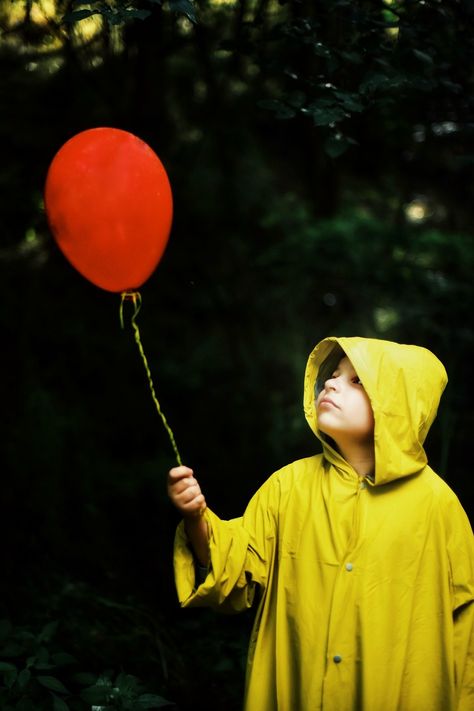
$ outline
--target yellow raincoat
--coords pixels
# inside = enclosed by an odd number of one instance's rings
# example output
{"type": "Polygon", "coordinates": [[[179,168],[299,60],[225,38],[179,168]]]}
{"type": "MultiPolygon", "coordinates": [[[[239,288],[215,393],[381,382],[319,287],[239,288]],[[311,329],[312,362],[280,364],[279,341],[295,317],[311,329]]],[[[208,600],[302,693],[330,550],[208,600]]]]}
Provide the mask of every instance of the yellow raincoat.
{"type": "Polygon", "coordinates": [[[208,509],[205,514],[210,530],[210,564],[206,579],[196,586],[194,562],[182,524],[177,530],[175,549],[175,572],[178,596],[182,606],[210,606],[225,611],[240,611],[259,601],[249,649],[245,699],[245,711],[474,711],[474,555],[472,529],[455,493],[428,467],[423,445],[447,380],[444,367],[427,349],[364,338],[332,338],[322,341],[311,354],[306,371],[304,404],[307,421],[323,445],[323,454],[296,461],[273,474],[253,497],[242,518],[224,522],[208,509]],[[375,476],[363,480],[319,432],[313,394],[318,370],[337,343],[348,355],[370,398],[375,418],[375,476]]]}

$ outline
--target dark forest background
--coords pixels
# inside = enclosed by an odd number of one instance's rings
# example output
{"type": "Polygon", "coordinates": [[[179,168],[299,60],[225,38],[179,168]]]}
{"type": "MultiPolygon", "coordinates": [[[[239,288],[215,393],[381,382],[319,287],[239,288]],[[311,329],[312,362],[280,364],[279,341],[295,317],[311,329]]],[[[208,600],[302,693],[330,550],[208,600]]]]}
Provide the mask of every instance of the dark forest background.
{"type": "Polygon", "coordinates": [[[420,344],[432,349],[446,364],[450,381],[426,446],[432,465],[455,490],[473,521],[471,449],[474,422],[472,405],[474,218],[474,2],[470,0],[235,0],[154,0],[80,3],[60,0],[0,0],[0,242],[2,351],[2,443],[0,651],[0,707],[6,711],[158,708],[237,710],[240,706],[250,615],[226,618],[206,611],[181,611],[177,605],[172,574],[172,543],[178,517],[166,499],[165,477],[175,458],[152,401],[131,328],[119,328],[119,297],[92,286],[67,263],[48,231],[43,204],[44,179],[53,156],[66,140],[88,127],[111,126],[133,132],[148,143],[164,163],[174,192],[175,214],[170,241],[160,266],[141,290],[140,331],[159,397],[186,463],[194,467],[211,507],[224,518],[239,515],[252,493],[277,467],[320,450],[301,412],[303,373],[308,352],[325,335],[364,335],[420,344]]]}

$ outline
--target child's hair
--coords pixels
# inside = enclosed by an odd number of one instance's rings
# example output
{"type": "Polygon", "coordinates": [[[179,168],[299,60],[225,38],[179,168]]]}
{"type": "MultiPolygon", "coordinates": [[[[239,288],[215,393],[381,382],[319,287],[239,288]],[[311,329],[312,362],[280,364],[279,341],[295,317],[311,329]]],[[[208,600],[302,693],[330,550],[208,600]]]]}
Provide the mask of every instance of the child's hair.
{"type": "Polygon", "coordinates": [[[343,349],[337,344],[335,344],[331,351],[321,364],[319,368],[314,388],[315,398],[317,398],[323,389],[326,381],[330,378],[337,367],[341,359],[346,355],[343,349]]]}

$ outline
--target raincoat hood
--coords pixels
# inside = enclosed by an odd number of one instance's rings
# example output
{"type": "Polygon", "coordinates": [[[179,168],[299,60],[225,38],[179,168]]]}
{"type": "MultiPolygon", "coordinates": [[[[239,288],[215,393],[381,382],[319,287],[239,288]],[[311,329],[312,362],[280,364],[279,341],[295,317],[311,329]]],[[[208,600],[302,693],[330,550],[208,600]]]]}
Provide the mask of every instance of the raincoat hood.
{"type": "Polygon", "coordinates": [[[329,337],[319,343],[309,357],[306,369],[304,388],[304,408],[306,418],[312,430],[322,442],[324,457],[339,469],[346,469],[348,465],[342,457],[319,430],[315,402],[316,395],[322,388],[326,379],[331,376],[327,366],[329,362],[332,371],[337,364],[331,364],[331,355],[337,359],[347,355],[358,375],[370,400],[374,415],[375,474],[373,484],[380,485],[417,473],[426,465],[427,459],[423,444],[437,411],[441,395],[447,383],[447,377],[444,365],[430,351],[422,347],[375,339],[356,337],[329,337]]]}

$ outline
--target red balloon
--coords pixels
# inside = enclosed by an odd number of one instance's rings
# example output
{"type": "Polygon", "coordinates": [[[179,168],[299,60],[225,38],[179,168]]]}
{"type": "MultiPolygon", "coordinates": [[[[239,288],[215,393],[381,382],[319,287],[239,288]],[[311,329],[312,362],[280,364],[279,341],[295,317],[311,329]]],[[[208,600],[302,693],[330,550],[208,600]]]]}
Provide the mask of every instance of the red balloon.
{"type": "Polygon", "coordinates": [[[73,266],[85,277],[97,286],[112,292],[135,290],[151,276],[162,256],[168,240],[172,222],[173,206],[171,189],[166,172],[159,158],[145,142],[128,132],[113,128],[94,128],[79,133],[65,143],[54,157],[48,171],[45,188],[45,205],[49,226],[60,249],[73,266]]]}

